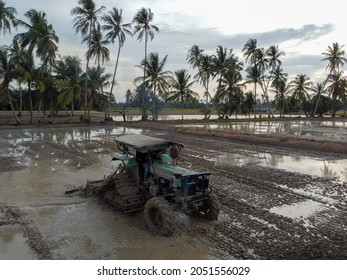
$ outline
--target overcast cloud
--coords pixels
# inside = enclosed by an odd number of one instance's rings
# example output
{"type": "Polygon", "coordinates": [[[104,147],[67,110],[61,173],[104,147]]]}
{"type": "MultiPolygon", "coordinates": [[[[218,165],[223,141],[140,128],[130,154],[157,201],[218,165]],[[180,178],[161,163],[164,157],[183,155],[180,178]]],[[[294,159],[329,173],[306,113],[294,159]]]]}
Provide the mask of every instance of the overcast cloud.
{"type": "MultiPolygon", "coordinates": [[[[326,72],[321,53],[325,51],[329,45],[335,42],[345,46],[344,26],[342,8],[337,10],[332,17],[324,5],[319,5],[319,1],[312,6],[306,7],[308,1],[293,0],[287,8],[277,1],[269,0],[260,1],[250,0],[238,2],[225,0],[215,0],[208,3],[195,0],[155,0],[150,1],[136,0],[94,0],[98,8],[102,5],[106,6],[105,12],[109,11],[113,6],[123,10],[124,22],[130,22],[138,10],[143,7],[151,8],[154,13],[154,19],[152,23],[160,27],[160,33],[156,34],[154,40],[149,43],[149,52],[157,52],[161,58],[168,54],[167,70],[175,71],[181,69],[189,69],[194,76],[195,73],[186,62],[187,51],[194,43],[211,55],[219,44],[224,47],[232,48],[243,62],[241,50],[248,39],[252,38],[257,39],[259,47],[267,48],[271,45],[278,45],[287,55],[282,58],[284,71],[292,77],[298,74],[306,74],[315,82],[323,79],[326,72]],[[272,13],[267,9],[272,6],[277,7],[278,13],[272,13]]],[[[78,6],[78,0],[62,0],[58,1],[48,0],[5,0],[7,6],[15,7],[18,13],[17,17],[25,21],[24,13],[32,8],[46,12],[48,21],[52,24],[60,40],[59,47],[59,55],[78,55],[83,61],[87,46],[81,44],[81,38],[79,34],[75,34],[72,25],[73,18],[70,13],[72,8],[78,6]]],[[[136,67],[144,57],[144,42],[138,42],[135,37],[127,39],[121,53],[120,64],[117,79],[119,85],[116,90],[119,99],[128,88],[134,89],[133,79],[141,75],[141,71],[136,67]]],[[[112,53],[111,60],[104,66],[112,73],[115,61],[116,46],[109,46],[112,53]]],[[[11,38],[19,30],[1,39],[2,44],[10,44],[11,38]]],[[[339,0],[330,0],[329,5],[334,6],[339,4],[339,0]]]]}

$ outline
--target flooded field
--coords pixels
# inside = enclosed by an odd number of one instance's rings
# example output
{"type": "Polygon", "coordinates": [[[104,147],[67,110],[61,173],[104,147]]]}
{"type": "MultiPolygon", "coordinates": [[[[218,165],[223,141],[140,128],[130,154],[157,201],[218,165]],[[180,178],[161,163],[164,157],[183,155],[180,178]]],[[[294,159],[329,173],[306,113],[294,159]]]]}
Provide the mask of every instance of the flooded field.
{"type": "Polygon", "coordinates": [[[245,122],[241,121],[233,122],[232,119],[229,123],[215,124],[190,124],[176,125],[180,127],[194,127],[213,130],[224,130],[239,131],[257,134],[272,134],[286,136],[284,135],[320,140],[335,140],[347,142],[347,122],[343,120],[334,120],[328,119],[319,121],[305,120],[283,121],[275,120],[277,121],[249,121],[245,122]]]}
{"type": "Polygon", "coordinates": [[[77,196],[70,197],[63,194],[67,190],[85,185],[87,179],[93,179],[100,178],[111,173],[117,166],[110,161],[116,150],[112,137],[124,133],[142,133],[142,130],[122,128],[107,129],[95,128],[80,129],[76,128],[53,129],[13,131],[11,130],[1,134],[1,157],[2,161],[0,199],[1,212],[0,221],[0,259],[33,259],[37,258],[70,259],[153,259],[184,258],[192,259],[208,258],[208,252],[202,251],[192,246],[190,241],[186,241],[179,236],[168,239],[160,236],[154,236],[146,231],[144,223],[138,223],[139,215],[126,216],[109,207],[102,205],[95,199],[88,199],[77,196]]]}
{"type": "Polygon", "coordinates": [[[336,178],[342,181],[347,181],[347,159],[338,159],[334,160],[317,158],[313,157],[297,155],[285,155],[269,153],[254,153],[250,151],[244,151],[241,153],[221,153],[215,160],[219,161],[227,165],[245,166],[254,165],[278,169],[282,169],[291,172],[329,178],[336,178]]]}
{"type": "MultiPolygon", "coordinates": [[[[347,158],[336,158],[332,155],[317,156],[306,151],[296,152],[258,147],[207,137],[200,139],[197,146],[195,137],[170,131],[119,127],[67,127],[63,128],[20,129],[2,129],[0,137],[0,259],[239,259],[347,259],[347,225],[346,221],[347,201],[347,158]],[[177,231],[171,238],[154,235],[148,231],[141,212],[133,214],[124,214],[92,197],[83,197],[76,194],[66,195],[65,191],[83,187],[88,179],[100,179],[109,174],[117,167],[117,163],[110,160],[117,151],[113,138],[124,133],[131,133],[151,135],[182,142],[185,146],[179,163],[194,170],[212,172],[211,183],[220,201],[221,213],[219,221],[211,222],[177,213],[175,219],[177,231]]],[[[327,124],[325,129],[329,134],[333,128],[342,135],[346,126],[327,124]]],[[[322,129],[323,123],[317,125],[322,129]]]]}

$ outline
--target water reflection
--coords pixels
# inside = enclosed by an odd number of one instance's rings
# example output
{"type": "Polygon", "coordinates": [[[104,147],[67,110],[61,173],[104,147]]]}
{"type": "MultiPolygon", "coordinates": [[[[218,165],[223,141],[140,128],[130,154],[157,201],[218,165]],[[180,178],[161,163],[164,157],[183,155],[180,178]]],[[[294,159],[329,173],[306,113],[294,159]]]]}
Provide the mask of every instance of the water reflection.
{"type": "MultiPolygon", "coordinates": [[[[16,130],[8,134],[2,132],[0,136],[0,155],[4,157],[9,157],[14,158],[18,165],[29,166],[37,164],[39,156],[41,159],[40,149],[45,149],[44,142],[55,143],[64,145],[71,148],[81,144],[77,142],[97,140],[125,133],[134,133],[139,134],[144,132],[140,129],[134,129],[122,127],[113,128],[107,127],[96,127],[92,128],[88,127],[57,128],[37,129],[16,130]],[[30,151],[31,144],[35,144],[39,149],[30,151]],[[29,157],[24,157],[27,152],[36,153],[29,157]]],[[[244,151],[237,153],[225,153],[216,158],[205,159],[212,161],[219,161],[228,164],[240,166],[253,165],[283,169],[291,172],[295,172],[324,177],[337,177],[346,181],[347,177],[347,160],[333,160],[329,161],[296,155],[292,156],[266,153],[255,153],[251,151],[244,151]]],[[[303,127],[307,127],[313,121],[300,121],[298,122],[279,122],[267,123],[261,122],[229,124],[223,124],[209,125],[225,129],[228,127],[235,129],[252,129],[255,131],[281,131],[284,129],[294,131],[298,128],[303,127]]],[[[57,168],[56,165],[58,160],[63,164],[81,164],[78,162],[75,163],[69,162],[65,159],[60,159],[55,155],[52,154],[50,168],[45,175],[57,168]]],[[[337,123],[324,121],[321,125],[329,126],[337,123]]],[[[337,126],[346,132],[346,128],[340,122],[337,126]]],[[[94,151],[99,153],[99,150],[94,151]]]]}
{"type": "Polygon", "coordinates": [[[220,162],[231,165],[240,166],[255,165],[286,170],[286,171],[299,173],[322,177],[331,178],[337,177],[347,182],[347,160],[324,160],[301,156],[291,156],[266,153],[255,153],[249,152],[247,153],[228,153],[220,155],[216,160],[220,162]]]}
{"type": "Polygon", "coordinates": [[[103,136],[107,136],[118,135],[126,133],[138,134],[142,133],[142,129],[134,129],[123,127],[111,128],[107,127],[103,128],[77,127],[71,128],[46,128],[38,130],[39,129],[27,129],[13,132],[6,137],[3,135],[1,135],[0,142],[2,144],[0,148],[0,153],[3,154],[7,151],[15,149],[20,151],[23,143],[35,143],[45,141],[53,143],[66,144],[72,141],[94,140],[103,136]]]}
{"type": "MultiPolygon", "coordinates": [[[[181,120],[183,116],[179,115],[159,115],[158,118],[158,120],[181,120]]],[[[200,120],[204,119],[204,115],[192,115],[188,114],[190,115],[183,115],[185,121],[186,120],[200,120]]],[[[142,116],[140,115],[127,115],[126,117],[126,121],[140,121],[142,118],[142,116]]],[[[123,121],[123,117],[119,115],[111,115],[112,119],[116,121],[123,121]]],[[[211,115],[210,119],[216,119],[219,117],[216,115],[211,115]]]]}
{"type": "Polygon", "coordinates": [[[315,121],[307,120],[285,121],[260,121],[238,122],[231,121],[227,123],[213,124],[187,124],[177,125],[177,127],[191,127],[202,128],[208,130],[226,130],[247,132],[255,134],[262,134],[291,135],[301,137],[311,138],[325,140],[332,140],[347,141],[347,126],[346,121],[341,120],[329,121],[315,121]]]}
{"type": "Polygon", "coordinates": [[[324,210],[328,208],[323,204],[310,200],[306,200],[308,201],[304,201],[287,205],[283,205],[278,207],[274,207],[268,210],[270,211],[270,212],[290,218],[297,219],[303,219],[311,216],[318,212],[319,212],[324,210]]]}

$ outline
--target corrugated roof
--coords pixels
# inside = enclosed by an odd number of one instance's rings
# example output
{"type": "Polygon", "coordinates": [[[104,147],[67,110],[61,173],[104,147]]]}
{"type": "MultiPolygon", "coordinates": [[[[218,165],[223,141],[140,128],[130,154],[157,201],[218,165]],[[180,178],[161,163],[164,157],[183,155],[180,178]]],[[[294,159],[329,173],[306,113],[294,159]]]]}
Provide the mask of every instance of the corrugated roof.
{"type": "Polygon", "coordinates": [[[135,134],[129,134],[125,135],[121,135],[116,138],[116,141],[121,144],[123,144],[138,151],[143,152],[154,151],[168,148],[170,145],[175,144],[179,144],[174,142],[163,139],[158,138],[145,135],[135,134]]]}

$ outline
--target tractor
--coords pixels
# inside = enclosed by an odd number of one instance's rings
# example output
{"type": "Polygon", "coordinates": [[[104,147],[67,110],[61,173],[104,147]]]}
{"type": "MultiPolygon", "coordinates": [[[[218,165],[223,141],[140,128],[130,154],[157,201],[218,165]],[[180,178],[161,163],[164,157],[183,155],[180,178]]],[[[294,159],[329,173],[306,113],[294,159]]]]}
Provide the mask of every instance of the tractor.
{"type": "Polygon", "coordinates": [[[196,172],[177,165],[180,153],[184,146],[176,142],[139,134],[127,134],[118,136],[115,140],[120,153],[115,155],[112,160],[120,162],[114,172],[102,180],[88,181],[83,193],[91,193],[96,194],[112,205],[124,212],[144,211],[144,219],[150,230],[157,234],[169,236],[173,233],[175,228],[174,217],[174,211],[181,211],[187,214],[196,214],[210,220],[217,220],[219,213],[219,203],[209,184],[210,172],[196,172]]]}

